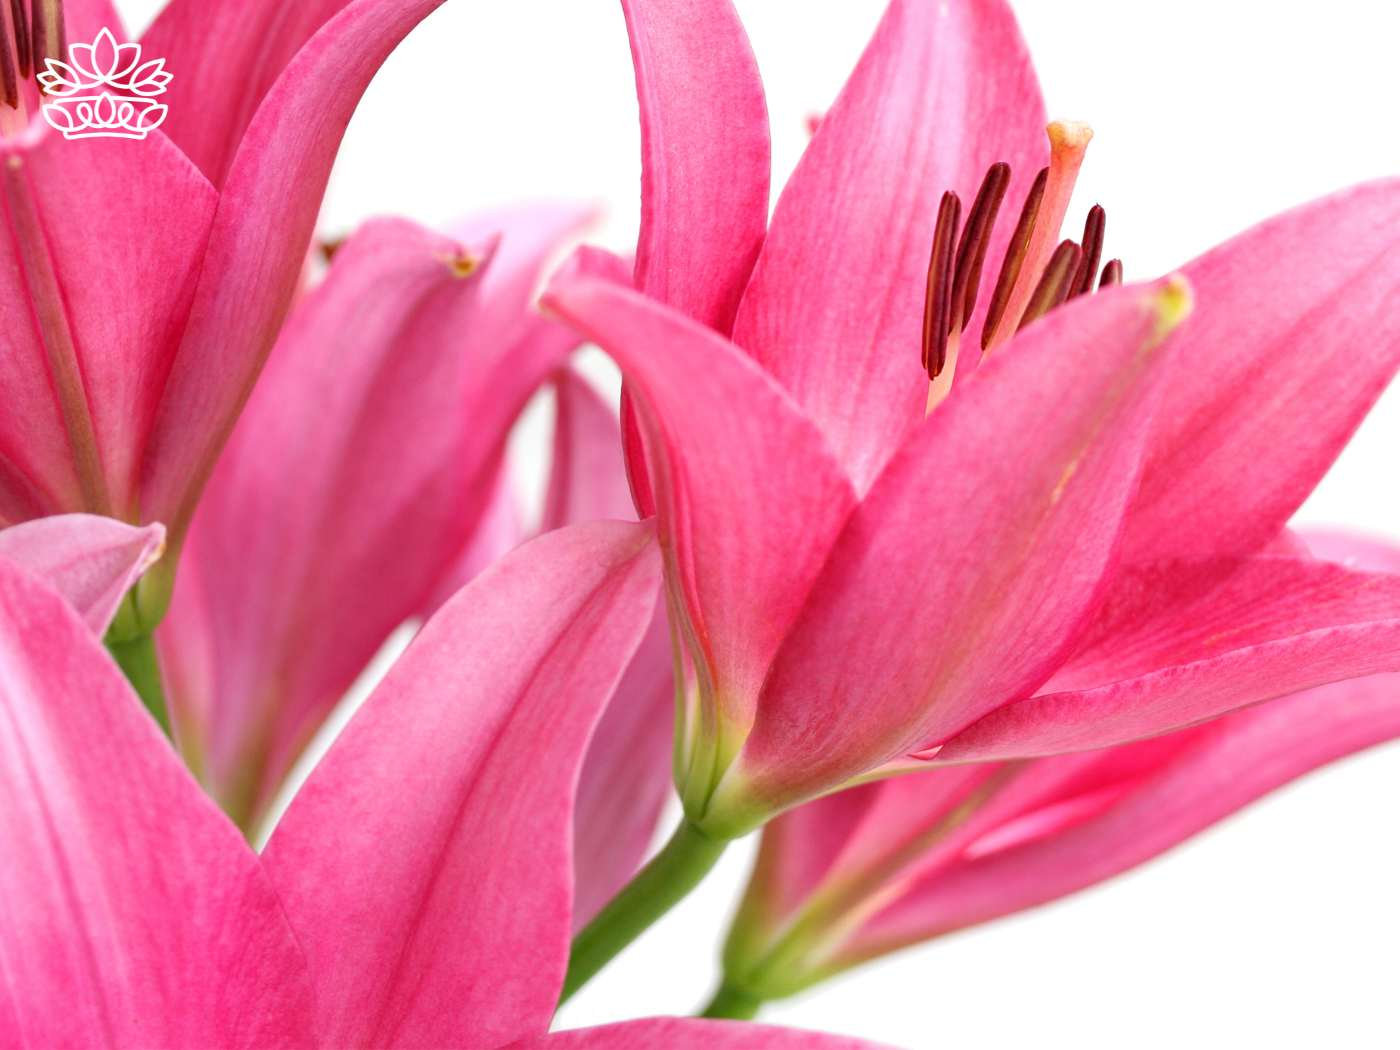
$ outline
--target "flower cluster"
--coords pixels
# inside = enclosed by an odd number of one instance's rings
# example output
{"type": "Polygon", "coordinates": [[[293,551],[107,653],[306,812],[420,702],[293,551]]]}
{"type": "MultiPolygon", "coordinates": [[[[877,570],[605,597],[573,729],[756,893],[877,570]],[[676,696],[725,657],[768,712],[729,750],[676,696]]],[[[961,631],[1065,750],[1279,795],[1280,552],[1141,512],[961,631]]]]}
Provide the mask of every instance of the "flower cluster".
{"type": "Polygon", "coordinates": [[[441,0],[280,3],[172,0],[139,46],[119,43],[105,2],[1,4],[0,267],[0,869],[0,1044],[28,1046],[536,1047],[857,1050],[860,1041],[748,1024],[760,1007],[877,956],[1080,890],[1148,859],[1318,764],[1400,735],[1400,551],[1375,541],[1289,529],[1290,520],[1400,366],[1400,179],[1362,185],[1274,218],[1159,279],[1127,284],[1096,206],[1077,240],[1061,237],[1090,131],[1047,118],[1025,46],[1003,0],[895,0],[769,215],[771,166],[764,88],[731,0],[623,0],[641,100],[644,200],[634,263],[579,243],[596,219],[590,206],[541,202],[478,215],[440,233],[397,218],[371,221],[315,260],[313,225],[345,123],[382,60],[441,0]],[[703,1019],[653,1018],[550,1034],[555,1009],[700,880],[732,840],[762,829],[758,861],[726,943],[721,984],[703,1019]],[[35,121],[40,98],[96,81],[169,97],[165,123],[140,143],[70,142],[35,121]],[[542,513],[524,515],[506,438],[538,391],[552,394],[555,429],[542,513]],[[600,346],[622,373],[617,409],[573,364],[581,345],[600,346]],[[354,712],[344,702],[388,640],[413,638],[354,712]],[[680,826],[655,856],[646,856],[674,786],[680,826]]]}

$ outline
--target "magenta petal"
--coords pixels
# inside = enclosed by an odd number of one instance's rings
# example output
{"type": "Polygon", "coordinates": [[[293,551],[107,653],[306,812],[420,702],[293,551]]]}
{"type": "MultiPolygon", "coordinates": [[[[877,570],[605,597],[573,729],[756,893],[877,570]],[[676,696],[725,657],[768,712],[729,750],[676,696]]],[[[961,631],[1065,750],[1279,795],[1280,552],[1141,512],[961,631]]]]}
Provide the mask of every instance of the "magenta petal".
{"type": "MultiPolygon", "coordinates": [[[[140,462],[189,306],[215,207],[215,190],[159,131],[143,142],[108,140],[73,143],[54,135],[10,163],[19,164],[6,179],[7,192],[29,197],[57,281],[91,417],[110,505],[103,512],[126,517],[135,513],[140,462]],[[94,214],[102,214],[100,235],[94,235],[94,214]]],[[[17,218],[17,201],[9,199],[10,226],[0,237],[1,322],[7,335],[0,350],[0,393],[6,410],[0,414],[0,476],[12,470],[27,479],[36,496],[28,514],[9,510],[0,497],[0,519],[99,507],[77,493],[70,446],[54,394],[43,341],[33,319],[32,292],[16,239],[34,237],[17,218]]]]}
{"type": "Polygon", "coordinates": [[[628,289],[598,279],[557,278],[544,299],[545,304],[614,357],[635,394],[639,420],[645,434],[669,586],[688,622],[682,630],[697,662],[707,668],[716,700],[731,723],[746,725],[771,658],[798,610],[855,496],[817,430],[774,383],[734,346],[710,331],[628,289]]]}
{"type": "Polygon", "coordinates": [[[164,130],[214,183],[222,183],[246,129],[270,88],[301,47],[350,0],[198,0],[170,0],[142,39],[145,59],[164,58],[173,78],[165,96],[171,108],[164,130]]]}
{"type": "Polygon", "coordinates": [[[1016,176],[1013,195],[1029,184],[1047,151],[1044,113],[1035,76],[1014,19],[1002,0],[894,0],[853,75],[822,123],[778,202],[770,231],[735,323],[734,340],[757,358],[822,427],[860,491],[864,491],[923,415],[928,382],[918,365],[927,270],[937,202],[944,190],[957,190],[969,206],[985,170],[996,161],[1011,162],[1016,176]]]}
{"type": "Polygon", "coordinates": [[[159,558],[164,548],[165,530],[160,524],[138,527],[103,517],[77,514],[43,518],[0,530],[0,559],[7,559],[46,582],[66,598],[99,638],[105,632],[126,593],[139,577],[159,558]]]}
{"type": "Polygon", "coordinates": [[[630,35],[642,126],[642,213],[636,263],[636,285],[642,292],[727,335],[767,228],[770,172],[769,128],[763,88],[745,32],[729,0],[624,0],[623,7],[630,35]]]}
{"type": "Polygon", "coordinates": [[[635,518],[628,489],[617,416],[588,381],[572,369],[564,369],[554,381],[556,407],[552,462],[541,529],[546,531],[572,523],[594,520],[631,520],[635,518]]]}
{"type": "Polygon", "coordinates": [[[872,954],[1039,904],[1099,882],[1154,857],[1270,791],[1329,761],[1400,735],[1400,675],[1389,674],[1329,685],[1267,703],[1168,739],[1189,738],[1187,745],[1096,817],[1064,831],[998,850],[935,874],[865,926],[848,950],[853,957],[872,954]]]}
{"type": "MultiPolygon", "coordinates": [[[[671,782],[675,695],[672,671],[673,657],[664,605],[659,601],[649,629],[595,729],[581,772],[575,814],[574,847],[575,884],[573,922],[575,930],[585,925],[639,868],[654,837],[671,782]]],[[[582,521],[633,518],[622,456],[618,418],[586,380],[569,368],[556,378],[556,423],[552,469],[542,528],[551,529],[582,521]]]]}
{"type": "Polygon", "coordinates": [[[1357,572],[1330,563],[1262,556],[1239,565],[1168,563],[1128,574],[1116,583],[1082,650],[1038,695],[992,712],[943,745],[939,761],[965,761],[1030,756],[1108,746],[1187,726],[1256,702],[1334,681],[1400,668],[1400,575],[1357,572]]]}
{"type": "Polygon", "coordinates": [[[1344,530],[1305,528],[1295,536],[1314,557],[1344,565],[1349,568],[1378,572],[1400,573],[1400,549],[1394,541],[1344,530]]]}
{"type": "Polygon", "coordinates": [[[1361,186],[1276,217],[1194,261],[1184,270],[1197,291],[1198,309],[1180,335],[1180,367],[1164,394],[1164,402],[1125,543],[1126,561],[1250,554],[1271,541],[1323,475],[1400,365],[1400,313],[1393,308],[1400,291],[1400,252],[1394,247],[1400,216],[1400,179],[1361,186]]]}
{"type": "Polygon", "coordinates": [[[496,259],[406,222],[384,219],[365,226],[341,247],[323,283],[301,301],[289,320],[207,490],[188,538],[170,614],[158,632],[177,722],[198,739],[207,783],[233,816],[247,822],[265,806],[307,741],[391,632],[420,608],[465,547],[482,512],[460,475],[464,461],[496,454],[506,431],[490,432],[462,411],[481,367],[469,337],[486,308],[484,283],[496,259]]]}
{"type": "MultiPolygon", "coordinates": [[[[95,39],[101,29],[108,28],[119,42],[126,40],[122,19],[110,0],[64,0],[63,8],[67,37],[70,43],[89,42],[95,39]]],[[[161,56],[152,53],[145,58],[156,58],[161,56]]]]}
{"type": "Polygon", "coordinates": [[[598,723],[582,767],[575,815],[574,848],[575,878],[573,924],[575,931],[585,925],[639,869],[655,837],[666,800],[671,794],[675,699],[673,656],[664,604],[659,602],[644,638],[598,723]]]}
{"type": "Polygon", "coordinates": [[[192,780],[88,628],[56,593],[0,559],[0,836],[5,860],[0,866],[0,996],[0,1045],[44,1047],[127,1046],[194,1047],[311,1046],[311,987],[304,961],[257,857],[192,780]]]}
{"type": "Polygon", "coordinates": [[[469,585],[431,619],[309,778],[272,837],[264,856],[319,983],[320,1030],[327,1045],[497,1046],[548,1029],[568,955],[571,887],[569,859],[575,779],[593,725],[641,638],[657,598],[658,566],[649,527],[597,522],[554,532],[514,552],[469,585]]]}
{"type": "Polygon", "coordinates": [[[513,1044],[510,1050],[675,1050],[880,1050],[879,1044],[842,1036],[748,1023],[681,1018],[651,1018],[591,1028],[559,1032],[513,1044]]]}
{"type": "Polygon", "coordinates": [[[370,79],[393,47],[442,0],[355,0],[329,21],[293,59],[261,104],[244,137],[223,185],[201,278],[155,425],[143,485],[143,514],[168,524],[177,540],[187,526],[196,499],[275,340],[292,298],[330,169],[346,125],[370,79]]]}
{"type": "Polygon", "coordinates": [[[752,734],[731,777],[777,808],[822,792],[891,760],[936,744],[991,708],[1031,691],[1058,667],[1096,606],[1116,548],[1122,514],[1135,490],[1142,449],[1152,419],[1163,325],[1182,306],[1176,286],[1136,286],[1075,301],[1031,328],[974,374],[956,395],[937,410],[892,461],[845,526],[796,624],[784,642],[764,685],[752,734]]]}

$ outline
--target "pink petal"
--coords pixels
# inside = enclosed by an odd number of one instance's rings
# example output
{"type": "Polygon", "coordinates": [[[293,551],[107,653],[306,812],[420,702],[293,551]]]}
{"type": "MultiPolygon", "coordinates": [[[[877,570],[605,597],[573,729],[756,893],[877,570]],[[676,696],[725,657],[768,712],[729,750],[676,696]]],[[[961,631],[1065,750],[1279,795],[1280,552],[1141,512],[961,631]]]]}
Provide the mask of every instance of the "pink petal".
{"type": "Polygon", "coordinates": [[[878,1050],[880,1045],[848,1037],[748,1023],[681,1018],[651,1018],[591,1028],[560,1032],[512,1044],[511,1050],[684,1050],[878,1050]]]}
{"type": "MultiPolygon", "coordinates": [[[[17,203],[10,199],[11,224],[0,240],[0,284],[4,286],[0,315],[7,337],[0,351],[0,391],[7,409],[0,417],[0,472],[16,471],[35,489],[34,515],[84,509],[126,516],[135,514],[140,462],[193,291],[215,207],[214,188],[160,132],[141,143],[105,139],[71,144],[55,134],[21,156],[24,164],[6,179],[12,193],[27,194],[43,233],[35,234],[17,219],[17,203]],[[78,493],[70,446],[50,380],[44,341],[33,319],[33,283],[27,278],[19,238],[41,239],[57,279],[62,310],[72,338],[111,505],[101,509],[78,493]],[[93,216],[101,214],[101,236],[94,236],[93,216]]],[[[0,515],[17,518],[25,515],[0,506],[0,515]]]]}
{"type": "Polygon", "coordinates": [[[41,579],[65,597],[98,637],[104,634],[128,589],[163,553],[165,530],[160,524],[138,527],[96,516],[76,514],[47,517],[0,530],[0,559],[7,559],[41,579]]]}
{"type": "Polygon", "coordinates": [[[392,631],[419,609],[466,545],[483,510],[461,478],[461,465],[484,447],[494,456],[505,437],[462,413],[480,368],[469,337],[484,309],[484,280],[496,260],[404,221],[383,220],[366,225],[341,247],[325,280],[294,311],[210,483],[188,539],[172,609],[159,635],[170,681],[199,686],[204,695],[171,695],[177,722],[204,722],[199,747],[210,788],[239,820],[252,819],[270,799],[309,738],[392,631]],[[212,668],[215,679],[203,683],[193,664],[212,668]]]}
{"type": "MultiPolygon", "coordinates": [[[[769,234],[735,324],[735,339],[784,385],[821,427],[862,492],[923,416],[928,383],[918,364],[929,254],[939,196],[955,189],[969,207],[987,167],[1000,160],[1012,163],[1015,175],[1010,200],[1025,191],[1046,154],[1045,119],[1036,78],[1012,14],[1002,0],[894,0],[840,98],[828,112],[778,203],[769,234]]],[[[1009,238],[1009,220],[994,247],[1009,238]]]]}
{"type": "Polygon", "coordinates": [[[328,20],[348,4],[349,0],[299,0],[291,4],[274,0],[170,0],[143,37],[144,58],[164,58],[174,78],[166,96],[172,112],[164,127],[167,133],[216,185],[223,182],[241,139],[273,84],[297,53],[328,20]]]}
{"type": "Polygon", "coordinates": [[[569,845],[575,779],[592,726],[641,639],[656,599],[658,567],[648,527],[597,522],[551,533],[508,556],[466,588],[429,622],[314,772],[271,838],[265,857],[320,986],[320,1030],[327,1045],[497,1046],[547,1030],[565,969],[570,927],[569,845]]]}
{"type": "Polygon", "coordinates": [[[768,218],[770,169],[769,129],[763,88],[746,34],[729,0],[623,0],[631,42],[642,125],[642,215],[636,262],[636,285],[642,292],[727,335],[762,242],[768,218]]]}
{"type": "Polygon", "coordinates": [[[580,776],[574,824],[574,931],[583,927],[639,869],[655,837],[666,800],[671,795],[675,697],[672,650],[664,604],[658,602],[650,627],[606,708],[591,741],[580,776]]]}
{"type": "Polygon", "coordinates": [[[101,29],[108,28],[120,41],[125,39],[122,19],[110,0],[64,0],[63,9],[67,37],[70,42],[90,42],[96,38],[101,29]]]}
{"type": "Polygon", "coordinates": [[[732,789],[782,807],[940,741],[987,711],[1036,687],[1059,666],[1095,607],[1115,553],[1122,513],[1135,490],[1142,447],[1151,423],[1163,328],[1183,309],[1183,291],[1173,285],[1134,287],[1075,301],[1034,326],[984,366],[928,420],[895,458],[851,517],[764,684],[753,732],[734,770],[732,789]]]}
{"type": "Polygon", "coordinates": [[[329,171],[347,122],[373,74],[397,43],[442,0],[354,0],[324,26],[294,58],[266,96],[252,120],[223,183],[200,284],[155,424],[143,484],[142,508],[145,516],[166,522],[177,541],[187,527],[196,500],[272,346],[291,302],[329,171]]]}
{"type": "Polygon", "coordinates": [[[636,396],[639,419],[646,437],[668,584],[688,621],[682,630],[697,662],[707,668],[715,696],[729,722],[745,726],[769,663],[821,565],[831,541],[855,498],[818,431],[751,361],[721,337],[634,292],[600,279],[557,277],[544,299],[545,304],[616,359],[636,396]]]}
{"type": "Polygon", "coordinates": [[[527,539],[531,534],[525,523],[520,497],[512,480],[508,463],[503,456],[495,472],[495,479],[489,486],[486,506],[481,512],[470,538],[450,569],[440,577],[431,595],[417,615],[425,619],[452,597],[459,589],[527,539]]]}
{"type": "Polygon", "coordinates": [[[1324,686],[1231,715],[1189,733],[1194,739],[1114,805],[1095,818],[1060,833],[994,852],[932,876],[863,929],[847,953],[852,960],[1039,904],[1092,885],[1154,857],[1270,791],[1327,762],[1400,735],[1400,675],[1389,674],[1324,686]]]}
{"type": "Polygon", "coordinates": [[[1306,528],[1297,536],[1313,556],[1351,568],[1376,572],[1400,573],[1400,549],[1393,540],[1346,530],[1306,528]]]}
{"type": "MultiPolygon", "coordinates": [[[[575,889],[573,923],[576,930],[586,924],[639,868],[653,839],[671,784],[675,694],[672,670],[673,657],[664,605],[659,602],[645,637],[604,712],[589,747],[581,773],[575,815],[574,846],[575,889]]],[[[590,384],[570,368],[556,377],[556,422],[553,464],[544,517],[544,530],[582,521],[634,518],[623,465],[618,419],[590,384]]]]}
{"type": "Polygon", "coordinates": [[[1393,307],[1400,290],[1400,257],[1394,232],[1400,221],[1400,179],[1364,185],[1274,218],[1189,264],[1185,271],[1197,291],[1199,308],[1179,338],[1181,368],[1169,385],[1125,543],[1126,560],[1249,554],[1270,542],[1320,479],[1400,365],[1400,316],[1393,307]]]}
{"type": "Polygon", "coordinates": [[[255,854],[191,779],[91,632],[56,593],[0,560],[0,838],[5,844],[5,862],[0,865],[0,947],[0,1042],[7,1046],[310,1046],[311,988],[303,958],[255,854]]]}
{"type": "Polygon", "coordinates": [[[551,472],[545,500],[542,529],[546,531],[574,522],[609,519],[635,520],[627,483],[617,416],[591,384],[573,369],[565,369],[555,378],[556,413],[551,472]]]}
{"type": "Polygon", "coordinates": [[[1239,565],[1169,563],[1131,573],[1117,581],[1082,650],[1038,695],[993,711],[945,744],[938,754],[939,761],[964,761],[1037,755],[1107,746],[1187,726],[1253,703],[1338,680],[1400,668],[1400,577],[1390,573],[1366,574],[1324,562],[1262,556],[1239,565]]]}

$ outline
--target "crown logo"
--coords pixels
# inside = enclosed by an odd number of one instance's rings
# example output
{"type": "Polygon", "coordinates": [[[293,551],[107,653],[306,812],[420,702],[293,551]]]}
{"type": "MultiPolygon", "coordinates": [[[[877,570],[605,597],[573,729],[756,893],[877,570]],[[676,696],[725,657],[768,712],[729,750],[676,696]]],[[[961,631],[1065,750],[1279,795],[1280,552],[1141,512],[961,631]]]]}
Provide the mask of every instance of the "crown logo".
{"type": "Polygon", "coordinates": [[[62,133],[65,139],[108,137],[141,140],[164,122],[169,108],[155,100],[169,85],[173,75],[164,69],[164,58],[141,63],[142,46],[134,43],[118,44],[112,33],[104,27],[91,44],[73,44],[69,49],[69,62],[48,58],[47,68],[36,77],[47,95],[54,100],[43,103],[42,112],[47,123],[62,133]]]}

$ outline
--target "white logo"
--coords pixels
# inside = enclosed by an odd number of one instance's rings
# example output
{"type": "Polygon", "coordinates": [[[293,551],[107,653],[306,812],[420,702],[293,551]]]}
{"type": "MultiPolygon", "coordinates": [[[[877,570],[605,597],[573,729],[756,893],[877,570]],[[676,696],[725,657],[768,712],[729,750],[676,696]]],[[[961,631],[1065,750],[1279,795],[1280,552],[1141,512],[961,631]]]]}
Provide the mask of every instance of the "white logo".
{"type": "Polygon", "coordinates": [[[169,85],[173,75],[164,69],[164,58],[141,63],[142,46],[132,43],[118,45],[112,33],[104,27],[92,44],[73,44],[69,49],[69,62],[48,58],[46,70],[38,74],[38,80],[51,100],[42,105],[43,118],[67,139],[107,137],[141,140],[165,121],[169,108],[155,100],[169,85]]]}

